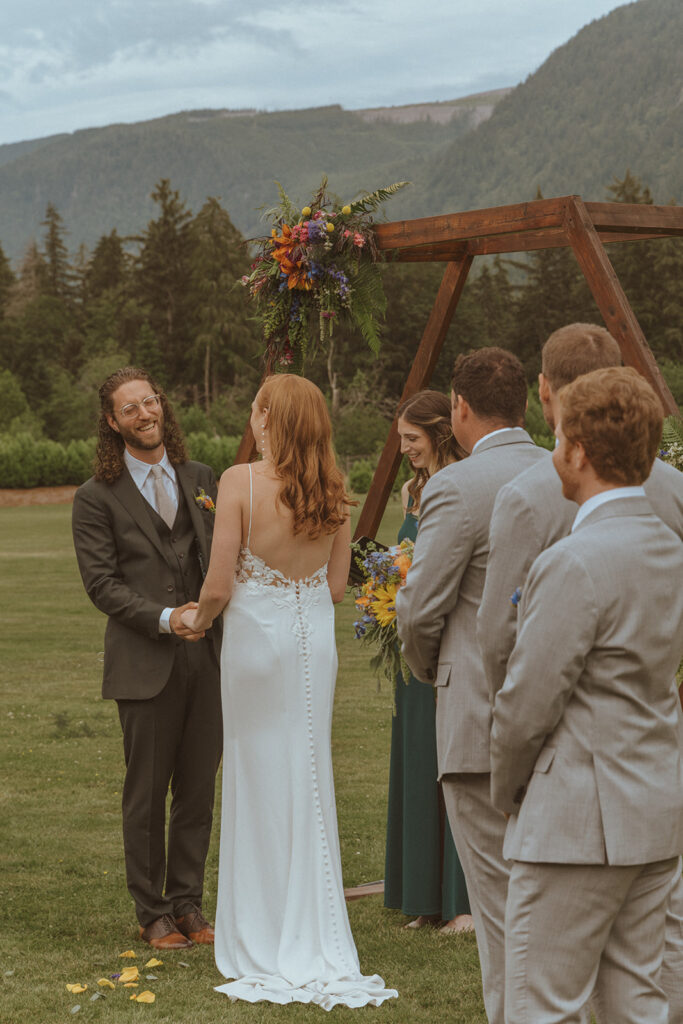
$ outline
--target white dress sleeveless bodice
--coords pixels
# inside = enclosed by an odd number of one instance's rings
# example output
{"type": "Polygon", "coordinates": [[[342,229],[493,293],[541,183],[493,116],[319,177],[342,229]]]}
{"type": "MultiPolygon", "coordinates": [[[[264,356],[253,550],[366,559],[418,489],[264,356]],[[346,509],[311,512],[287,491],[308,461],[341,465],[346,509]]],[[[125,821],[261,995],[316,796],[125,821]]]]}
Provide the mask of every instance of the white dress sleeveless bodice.
{"type": "Polygon", "coordinates": [[[232,597],[225,611],[221,667],[224,732],[223,785],[215,953],[218,969],[229,982],[216,988],[236,1000],[316,1003],[328,1010],[339,1003],[351,1007],[377,1005],[396,995],[378,975],[362,976],[344,901],[331,757],[331,722],[337,659],[334,635],[334,612],[324,566],[306,579],[290,580],[250,551],[251,513],[247,545],[241,549],[232,597]]]}

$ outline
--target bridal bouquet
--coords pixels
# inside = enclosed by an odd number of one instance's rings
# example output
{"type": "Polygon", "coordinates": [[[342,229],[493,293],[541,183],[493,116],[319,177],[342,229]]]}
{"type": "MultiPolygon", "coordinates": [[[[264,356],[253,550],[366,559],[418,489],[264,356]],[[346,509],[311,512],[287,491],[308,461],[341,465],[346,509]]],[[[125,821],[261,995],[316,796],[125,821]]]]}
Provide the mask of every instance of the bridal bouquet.
{"type": "Polygon", "coordinates": [[[331,339],[335,322],[344,317],[358,328],[372,351],[377,353],[380,347],[379,324],[385,312],[386,304],[378,262],[381,257],[375,243],[372,214],[382,203],[407,183],[399,182],[341,206],[327,192],[327,179],[323,178],[320,187],[307,205],[298,211],[278,182],[280,204],[264,215],[273,223],[270,235],[257,241],[258,251],[250,273],[240,279],[256,303],[257,316],[261,321],[266,348],[265,357],[268,370],[276,364],[302,373],[306,356],[331,339]]]}
{"type": "Polygon", "coordinates": [[[405,582],[407,573],[412,563],[414,544],[409,540],[403,540],[400,544],[387,548],[370,541],[352,544],[352,554],[357,570],[354,578],[360,581],[356,586],[355,604],[360,616],[354,624],[356,638],[376,645],[378,650],[369,663],[378,676],[381,672],[394,686],[399,670],[407,681],[409,670],[401,654],[397,631],[395,598],[399,589],[405,582]]]}

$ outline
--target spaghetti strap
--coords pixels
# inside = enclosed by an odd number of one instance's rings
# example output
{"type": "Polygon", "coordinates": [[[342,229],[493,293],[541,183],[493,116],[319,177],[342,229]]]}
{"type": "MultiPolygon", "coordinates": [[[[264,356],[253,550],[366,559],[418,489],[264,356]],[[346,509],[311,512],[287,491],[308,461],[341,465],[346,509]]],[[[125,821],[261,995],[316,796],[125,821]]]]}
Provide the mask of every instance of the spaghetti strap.
{"type": "Polygon", "coordinates": [[[250,497],[249,504],[249,516],[248,533],[246,547],[248,550],[250,546],[250,541],[252,521],[253,491],[252,463],[248,463],[249,473],[249,485],[250,483],[249,492],[250,497]]]}

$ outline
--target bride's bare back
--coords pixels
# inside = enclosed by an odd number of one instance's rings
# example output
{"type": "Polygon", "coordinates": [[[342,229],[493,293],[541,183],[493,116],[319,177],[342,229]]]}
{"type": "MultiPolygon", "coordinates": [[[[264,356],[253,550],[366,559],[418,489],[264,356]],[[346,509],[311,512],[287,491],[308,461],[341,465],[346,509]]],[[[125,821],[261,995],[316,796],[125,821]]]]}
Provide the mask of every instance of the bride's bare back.
{"type": "Polygon", "coordinates": [[[232,466],[222,474],[219,488],[209,569],[201,591],[199,608],[196,614],[191,613],[187,623],[199,630],[205,629],[230,600],[240,549],[248,546],[252,554],[291,580],[303,580],[327,564],[327,581],[333,602],[340,602],[344,595],[350,562],[350,521],[348,517],[334,534],[324,534],[312,539],[305,530],[294,533],[292,512],[276,499],[282,485],[269,463],[232,466]],[[251,506],[251,536],[248,530],[251,506]]]}
{"type": "Polygon", "coordinates": [[[250,498],[248,485],[246,495],[241,493],[242,517],[242,546],[247,548],[269,566],[291,579],[301,579],[312,575],[330,560],[336,534],[322,534],[312,539],[304,530],[295,535],[293,528],[293,513],[277,499],[282,484],[270,465],[265,463],[255,463],[250,468],[252,479],[251,529],[249,529],[250,509],[250,498]]]}

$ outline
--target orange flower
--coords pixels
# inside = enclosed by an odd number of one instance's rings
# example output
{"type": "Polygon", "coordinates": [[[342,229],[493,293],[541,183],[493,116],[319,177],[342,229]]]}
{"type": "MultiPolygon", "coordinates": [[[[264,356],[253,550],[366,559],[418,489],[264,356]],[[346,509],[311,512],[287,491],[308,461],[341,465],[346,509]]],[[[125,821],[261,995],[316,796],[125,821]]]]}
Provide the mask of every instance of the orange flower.
{"type": "Polygon", "coordinates": [[[410,569],[412,562],[411,558],[408,555],[402,554],[395,559],[394,564],[399,571],[400,572],[402,581],[405,582],[408,570],[410,569]]]}

